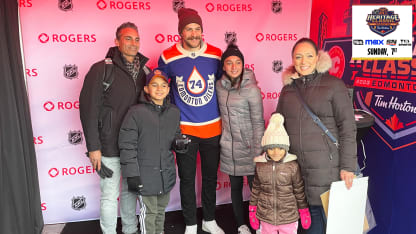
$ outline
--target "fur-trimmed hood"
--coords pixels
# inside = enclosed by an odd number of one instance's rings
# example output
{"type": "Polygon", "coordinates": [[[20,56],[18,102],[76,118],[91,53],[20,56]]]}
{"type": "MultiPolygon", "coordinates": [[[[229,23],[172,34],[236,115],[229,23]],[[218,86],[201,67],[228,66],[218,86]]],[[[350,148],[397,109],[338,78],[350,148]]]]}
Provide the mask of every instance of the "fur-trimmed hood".
{"type": "MultiPolygon", "coordinates": [[[[318,73],[324,73],[328,71],[332,66],[332,62],[331,58],[328,53],[322,50],[321,49],[318,53],[318,59],[316,67],[316,69],[318,73]]],[[[291,84],[294,81],[291,79],[295,79],[299,78],[299,77],[295,70],[294,65],[289,66],[291,67],[286,68],[282,75],[282,81],[284,86],[291,84]]]]}
{"type": "MultiPolygon", "coordinates": [[[[266,157],[266,153],[263,153],[263,154],[254,158],[253,160],[256,164],[258,162],[262,162],[264,163],[269,161],[271,160],[266,157]]],[[[284,163],[292,161],[297,160],[297,156],[293,154],[289,153],[288,153],[284,156],[283,160],[283,164],[284,163]]]]}

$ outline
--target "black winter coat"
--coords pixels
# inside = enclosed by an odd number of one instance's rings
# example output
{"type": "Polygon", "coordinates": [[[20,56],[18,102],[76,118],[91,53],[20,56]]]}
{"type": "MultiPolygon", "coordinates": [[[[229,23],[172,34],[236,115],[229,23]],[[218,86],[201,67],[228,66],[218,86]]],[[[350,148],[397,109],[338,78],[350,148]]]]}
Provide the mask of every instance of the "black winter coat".
{"type": "Polygon", "coordinates": [[[320,195],[329,189],[332,182],[340,180],[340,170],[344,170],[354,172],[357,164],[356,149],[356,127],[354,113],[352,103],[345,85],[342,80],[328,74],[327,72],[332,65],[331,59],[327,53],[320,52],[315,74],[309,75],[305,78],[291,79],[293,68],[288,69],[283,75],[283,81],[285,85],[282,90],[276,111],[284,116],[285,120],[284,124],[290,140],[290,147],[289,151],[293,154],[297,155],[303,179],[305,183],[305,191],[309,204],[314,205],[321,205],[320,195]],[[340,145],[338,149],[317,124],[315,124],[300,102],[294,89],[294,82],[296,82],[305,101],[313,112],[320,118],[323,123],[338,140],[340,145]]]}
{"type": "Polygon", "coordinates": [[[104,93],[103,88],[103,84],[105,68],[105,64],[104,60],[96,63],[91,67],[85,78],[79,99],[80,109],[80,117],[86,142],[88,152],[100,150],[103,156],[118,157],[119,153],[118,145],[117,141],[120,128],[123,118],[130,106],[138,103],[138,98],[143,88],[147,74],[149,70],[145,65],[149,59],[138,53],[140,64],[140,70],[135,84],[130,74],[125,67],[119,50],[116,46],[109,49],[106,57],[111,57],[113,64],[113,73],[114,79],[108,90],[104,93]]]}
{"type": "Polygon", "coordinates": [[[174,156],[171,150],[171,145],[175,138],[181,136],[180,125],[180,112],[178,108],[165,99],[163,106],[159,106],[150,101],[142,94],[140,100],[141,104],[135,105],[131,107],[125,117],[121,127],[119,136],[120,158],[122,176],[125,178],[130,177],[140,176],[143,186],[140,195],[155,195],[164,194],[170,191],[176,183],[176,170],[174,156]]]}

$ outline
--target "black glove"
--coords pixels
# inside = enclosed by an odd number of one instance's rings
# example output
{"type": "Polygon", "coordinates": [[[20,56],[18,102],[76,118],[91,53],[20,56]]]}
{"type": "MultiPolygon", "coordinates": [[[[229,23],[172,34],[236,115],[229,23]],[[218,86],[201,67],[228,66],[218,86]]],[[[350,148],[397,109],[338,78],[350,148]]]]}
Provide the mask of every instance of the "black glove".
{"type": "Polygon", "coordinates": [[[182,136],[175,138],[174,142],[173,143],[173,149],[178,153],[186,153],[188,150],[188,144],[192,141],[186,135],[182,135],[182,136]]]}
{"type": "Polygon", "coordinates": [[[105,179],[106,178],[111,178],[113,173],[113,171],[109,168],[105,166],[105,163],[104,165],[102,161],[101,164],[101,169],[97,171],[97,172],[101,178],[105,179]]]}
{"type": "Polygon", "coordinates": [[[140,176],[137,176],[133,177],[127,177],[128,190],[133,191],[131,192],[141,193],[143,186],[140,176]]]}
{"type": "MultiPolygon", "coordinates": [[[[103,179],[107,178],[111,178],[113,173],[113,171],[109,168],[104,165],[102,161],[101,162],[101,169],[96,171],[99,176],[103,179]]],[[[89,153],[87,152],[86,151],[86,156],[89,157],[89,153]]]]}

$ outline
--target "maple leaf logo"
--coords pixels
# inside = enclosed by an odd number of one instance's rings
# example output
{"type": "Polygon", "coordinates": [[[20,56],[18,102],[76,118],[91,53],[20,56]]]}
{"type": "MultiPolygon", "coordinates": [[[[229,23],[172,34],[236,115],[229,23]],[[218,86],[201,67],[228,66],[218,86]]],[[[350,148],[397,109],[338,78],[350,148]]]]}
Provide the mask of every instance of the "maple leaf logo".
{"type": "Polygon", "coordinates": [[[396,131],[404,127],[403,123],[399,121],[399,120],[396,114],[394,114],[391,118],[386,120],[386,125],[390,127],[392,130],[396,131]]]}

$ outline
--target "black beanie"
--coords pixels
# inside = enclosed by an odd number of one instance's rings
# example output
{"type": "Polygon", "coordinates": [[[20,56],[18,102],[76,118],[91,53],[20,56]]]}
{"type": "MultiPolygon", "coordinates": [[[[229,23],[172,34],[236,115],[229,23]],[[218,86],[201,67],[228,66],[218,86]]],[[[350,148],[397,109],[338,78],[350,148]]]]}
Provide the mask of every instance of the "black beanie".
{"type": "Polygon", "coordinates": [[[224,65],[225,59],[231,56],[235,56],[239,57],[242,60],[243,66],[244,69],[244,57],[240,50],[239,49],[235,44],[231,43],[230,43],[227,48],[222,55],[221,60],[221,69],[222,69],[224,65]]]}

